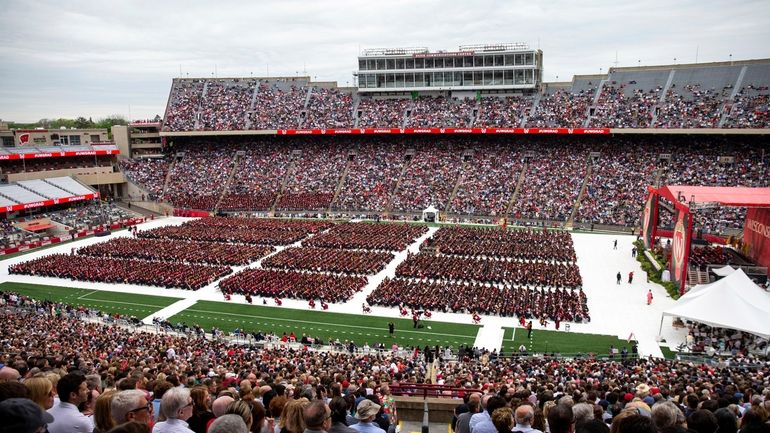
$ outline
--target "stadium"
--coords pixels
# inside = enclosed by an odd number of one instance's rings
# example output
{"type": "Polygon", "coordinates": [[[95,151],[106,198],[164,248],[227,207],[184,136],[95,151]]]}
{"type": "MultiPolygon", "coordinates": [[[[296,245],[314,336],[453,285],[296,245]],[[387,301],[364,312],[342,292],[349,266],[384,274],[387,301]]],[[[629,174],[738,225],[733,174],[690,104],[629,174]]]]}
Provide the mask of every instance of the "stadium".
{"type": "MultiPolygon", "coordinates": [[[[83,370],[92,389],[143,389],[145,405],[165,391],[161,383],[181,384],[216,397],[231,388],[245,401],[259,401],[262,412],[249,405],[252,432],[266,428],[265,413],[285,420],[294,401],[375,396],[383,430],[443,429],[464,397],[499,394],[512,409],[528,404],[557,431],[557,419],[542,413],[557,396],[578,415],[583,404],[599,421],[621,416],[625,407],[654,414],[648,431],[663,431],[654,409],[673,399],[687,416],[734,405],[739,415],[767,419],[770,243],[770,144],[770,59],[610,68],[605,74],[574,76],[570,82],[543,82],[543,52],[521,43],[494,43],[437,51],[417,47],[362,50],[354,87],[302,77],[174,78],[162,118],[137,121],[105,131],[2,130],[0,205],[5,216],[2,253],[3,379],[83,370]],[[270,400],[279,395],[291,400],[275,412],[270,400]]],[[[195,417],[210,409],[192,395],[195,417]]]]}

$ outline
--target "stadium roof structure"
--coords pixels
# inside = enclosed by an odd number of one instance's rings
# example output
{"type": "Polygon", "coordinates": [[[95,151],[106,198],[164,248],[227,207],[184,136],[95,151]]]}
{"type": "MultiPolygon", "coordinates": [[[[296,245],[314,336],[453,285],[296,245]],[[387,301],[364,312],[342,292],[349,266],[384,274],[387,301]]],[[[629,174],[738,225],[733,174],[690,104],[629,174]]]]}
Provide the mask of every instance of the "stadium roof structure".
{"type": "Polygon", "coordinates": [[[770,321],[766,319],[770,316],[770,293],[755,284],[741,269],[737,269],[729,275],[713,283],[695,286],[680,298],[676,304],[663,312],[662,316],[676,316],[702,323],[715,327],[734,329],[758,335],[764,338],[770,338],[770,321]]]}
{"type": "Polygon", "coordinates": [[[719,187],[676,185],[670,185],[659,188],[658,193],[678,207],[695,210],[699,208],[712,207],[717,205],[739,207],[755,207],[759,208],[770,207],[770,188],[732,187],[719,187]]]}

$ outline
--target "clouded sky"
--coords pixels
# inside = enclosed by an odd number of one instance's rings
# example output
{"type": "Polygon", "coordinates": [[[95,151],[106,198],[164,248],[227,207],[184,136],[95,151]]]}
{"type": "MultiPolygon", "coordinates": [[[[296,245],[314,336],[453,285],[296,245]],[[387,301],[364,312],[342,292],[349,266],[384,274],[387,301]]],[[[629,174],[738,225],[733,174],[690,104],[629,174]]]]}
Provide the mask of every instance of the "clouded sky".
{"type": "Polygon", "coordinates": [[[770,58],[770,0],[648,0],[644,1],[506,0],[443,1],[435,0],[332,1],[316,0],[234,1],[157,0],[43,1],[29,0],[0,0],[0,119],[25,122],[46,118],[86,116],[96,119],[117,113],[137,120],[163,114],[172,78],[180,76],[211,77],[215,70],[218,77],[277,75],[309,75],[315,79],[351,82],[360,49],[386,47],[424,47],[454,51],[459,45],[502,42],[523,42],[544,51],[544,79],[566,81],[576,74],[598,73],[614,65],[625,66],[647,65],[696,62],[705,62],[733,60],[770,58]]]}

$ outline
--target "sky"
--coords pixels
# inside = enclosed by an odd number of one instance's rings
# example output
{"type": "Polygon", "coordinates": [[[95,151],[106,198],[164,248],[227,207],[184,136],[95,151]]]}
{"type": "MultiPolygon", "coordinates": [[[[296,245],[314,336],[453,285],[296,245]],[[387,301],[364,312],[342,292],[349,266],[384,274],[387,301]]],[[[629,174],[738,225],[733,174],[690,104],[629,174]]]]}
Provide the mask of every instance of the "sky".
{"type": "Polygon", "coordinates": [[[399,0],[365,1],[331,0],[206,1],[186,0],[74,0],[70,1],[0,0],[0,120],[30,123],[45,118],[105,117],[116,114],[135,120],[163,115],[173,77],[185,77],[286,76],[305,75],[320,81],[336,81],[342,86],[351,84],[360,51],[369,48],[426,47],[432,50],[456,51],[459,45],[491,43],[523,42],[544,51],[544,81],[570,81],[573,75],[606,72],[609,67],[687,63],[706,62],[770,58],[770,0],[695,0],[597,1],[551,0],[509,1],[399,0]]]}

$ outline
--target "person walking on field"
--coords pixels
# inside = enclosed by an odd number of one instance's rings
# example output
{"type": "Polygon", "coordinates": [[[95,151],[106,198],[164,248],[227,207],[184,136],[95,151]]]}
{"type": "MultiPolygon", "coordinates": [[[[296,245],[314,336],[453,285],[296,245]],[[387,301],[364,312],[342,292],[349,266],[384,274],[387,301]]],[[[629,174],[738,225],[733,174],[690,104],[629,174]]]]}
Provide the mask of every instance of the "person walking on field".
{"type": "Polygon", "coordinates": [[[628,283],[631,284],[633,280],[633,271],[631,271],[630,273],[629,271],[628,278],[628,283]]]}
{"type": "Polygon", "coordinates": [[[621,271],[619,271],[616,276],[616,281],[617,285],[619,285],[621,284],[622,276],[620,272],[621,271]]]}
{"type": "Polygon", "coordinates": [[[649,290],[648,288],[647,299],[647,305],[651,305],[653,299],[653,295],[650,288],[649,290]]]}
{"type": "Polygon", "coordinates": [[[531,319],[527,324],[526,328],[527,330],[527,338],[530,339],[531,339],[532,327],[533,325],[531,319]]]}

